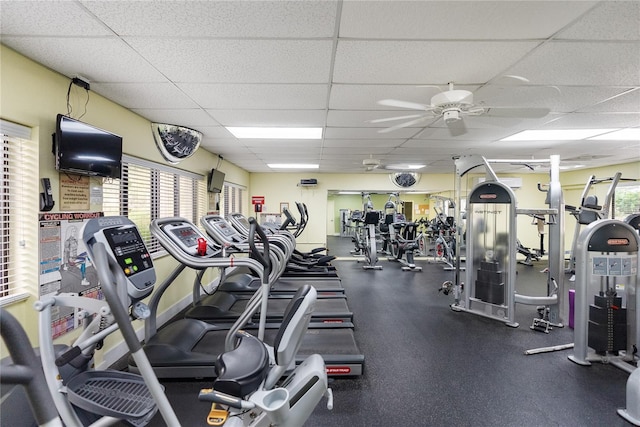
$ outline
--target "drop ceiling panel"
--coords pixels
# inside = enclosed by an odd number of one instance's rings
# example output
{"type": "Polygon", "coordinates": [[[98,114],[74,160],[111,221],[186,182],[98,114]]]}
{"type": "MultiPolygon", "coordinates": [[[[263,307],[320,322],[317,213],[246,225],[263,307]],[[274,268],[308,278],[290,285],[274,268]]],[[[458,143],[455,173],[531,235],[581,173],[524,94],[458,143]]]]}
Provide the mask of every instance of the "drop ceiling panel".
{"type": "Polygon", "coordinates": [[[640,109],[640,89],[632,89],[625,92],[620,95],[597,104],[590,107],[580,109],[579,112],[638,112],[640,109]]]}
{"type": "Polygon", "coordinates": [[[337,110],[330,110],[327,115],[326,120],[327,126],[338,127],[370,127],[383,128],[391,126],[396,123],[400,123],[404,121],[402,120],[392,122],[374,123],[370,123],[371,120],[407,115],[420,114],[420,111],[404,110],[406,111],[359,111],[337,110]]]}
{"type": "Polygon", "coordinates": [[[340,36],[356,38],[421,39],[528,39],[548,37],[570,23],[595,4],[597,2],[580,2],[562,1],[546,2],[524,1],[511,2],[489,1],[423,2],[393,1],[365,2],[352,1],[343,3],[340,36]]]}
{"type": "Polygon", "coordinates": [[[583,129],[616,128],[635,127],[640,126],[640,112],[634,113],[574,113],[565,115],[553,121],[541,126],[540,129],[567,129],[578,128],[583,129]]]}
{"type": "Polygon", "coordinates": [[[142,36],[219,37],[277,37],[294,38],[331,37],[335,30],[337,6],[336,1],[307,1],[303,2],[287,1],[261,1],[255,2],[233,1],[138,2],[88,1],[83,4],[94,13],[102,18],[117,34],[142,36]]]}
{"type": "Polygon", "coordinates": [[[13,35],[44,36],[48,35],[67,36],[77,36],[82,37],[111,35],[112,33],[105,25],[98,20],[92,18],[78,2],[61,1],[56,2],[48,1],[42,1],[37,3],[26,1],[5,1],[1,3],[0,25],[2,36],[13,35]]]}
{"type": "Polygon", "coordinates": [[[391,134],[387,133],[388,134],[379,133],[378,129],[372,128],[327,128],[325,132],[325,139],[387,139],[391,138],[395,139],[404,138],[409,138],[416,134],[418,130],[412,128],[398,129],[391,134]]]}
{"type": "Polygon", "coordinates": [[[125,41],[162,73],[172,80],[179,82],[258,83],[328,83],[330,75],[330,62],[333,42],[322,40],[271,40],[253,39],[249,40],[227,39],[222,40],[204,39],[142,38],[126,37],[125,41]]]}
{"type": "Polygon", "coordinates": [[[264,152],[286,150],[294,150],[298,151],[307,150],[311,150],[316,151],[320,149],[322,144],[320,140],[290,140],[260,139],[243,139],[242,144],[255,152],[264,152]]]}
{"type": "Polygon", "coordinates": [[[486,81],[497,75],[510,66],[538,44],[537,42],[520,42],[434,41],[430,42],[414,41],[362,41],[346,40],[339,42],[335,60],[334,81],[340,83],[421,84],[432,81],[445,82],[453,81],[463,84],[486,81]]]}
{"type": "Polygon", "coordinates": [[[207,110],[217,121],[225,126],[235,126],[298,127],[324,127],[326,116],[326,110],[320,110],[207,110]]]}
{"type": "MultiPolygon", "coordinates": [[[[615,40],[640,40],[640,31],[638,25],[638,17],[640,17],[640,2],[636,1],[601,1],[577,22],[558,34],[558,38],[565,39],[615,40]]],[[[574,5],[578,2],[570,2],[574,5]]]]}
{"type": "Polygon", "coordinates": [[[363,146],[359,147],[324,147],[322,151],[322,156],[350,156],[354,155],[359,156],[362,160],[367,158],[371,155],[376,156],[374,155],[390,153],[388,152],[392,149],[385,147],[380,147],[363,146]]]}
{"type": "Polygon", "coordinates": [[[60,38],[2,37],[2,43],[9,47],[22,53],[27,56],[60,73],[69,77],[80,75],[88,79],[91,83],[91,88],[94,89],[94,82],[165,82],[166,78],[117,38],[60,38]]]}
{"type": "Polygon", "coordinates": [[[552,41],[541,46],[509,70],[509,74],[521,75],[527,77],[533,84],[566,85],[616,86],[640,86],[640,74],[637,69],[640,62],[640,45],[636,42],[590,42],[552,41]]]}
{"type": "Polygon", "coordinates": [[[118,99],[120,105],[132,109],[158,108],[159,107],[193,109],[198,108],[197,104],[177,88],[170,83],[100,83],[96,84],[92,84],[92,89],[109,99],[118,99]]]}
{"type": "MultiPolygon", "coordinates": [[[[281,109],[309,109],[314,110],[326,108],[327,91],[327,85],[281,84],[199,84],[184,83],[177,86],[196,102],[204,108],[209,109],[254,109],[259,110],[272,109],[276,110],[281,109]]],[[[216,113],[212,110],[211,114],[216,113]]]]}
{"type": "Polygon", "coordinates": [[[251,154],[251,156],[255,157],[246,147],[239,145],[231,143],[223,143],[218,140],[202,139],[201,146],[210,150],[215,153],[222,154],[228,154],[247,155],[251,154]]]}
{"type": "Polygon", "coordinates": [[[382,148],[395,147],[404,143],[407,139],[325,139],[323,145],[326,148],[345,148],[354,147],[356,148],[361,147],[382,148]]]}
{"type": "MultiPolygon", "coordinates": [[[[208,113],[201,109],[161,109],[149,108],[147,109],[133,109],[133,111],[145,117],[154,122],[180,125],[195,128],[200,131],[204,132],[203,128],[208,127],[220,127],[220,124],[213,119],[208,113]]],[[[228,135],[225,130],[225,135],[228,135]]]]}

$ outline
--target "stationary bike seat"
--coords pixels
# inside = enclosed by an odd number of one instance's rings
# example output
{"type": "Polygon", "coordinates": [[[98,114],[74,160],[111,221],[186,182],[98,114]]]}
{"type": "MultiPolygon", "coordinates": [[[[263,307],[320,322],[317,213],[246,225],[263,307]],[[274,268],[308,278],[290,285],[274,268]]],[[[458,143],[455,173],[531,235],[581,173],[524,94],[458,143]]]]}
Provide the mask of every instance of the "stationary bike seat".
{"type": "Polygon", "coordinates": [[[251,393],[257,389],[267,375],[269,364],[269,358],[267,349],[263,342],[254,336],[244,331],[239,331],[235,334],[239,341],[237,346],[234,350],[220,354],[215,363],[216,371],[219,375],[213,385],[213,389],[237,397],[241,398],[251,393]]]}

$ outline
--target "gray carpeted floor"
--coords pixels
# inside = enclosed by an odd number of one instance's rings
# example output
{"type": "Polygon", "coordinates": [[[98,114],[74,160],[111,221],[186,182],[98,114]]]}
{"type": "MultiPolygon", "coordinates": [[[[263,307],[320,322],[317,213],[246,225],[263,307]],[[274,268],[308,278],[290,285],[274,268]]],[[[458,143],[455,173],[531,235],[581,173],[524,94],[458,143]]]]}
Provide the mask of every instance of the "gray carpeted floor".
{"type": "MultiPolygon", "coordinates": [[[[566,359],[571,350],[527,356],[523,352],[529,349],[573,342],[573,331],[568,328],[554,330],[549,334],[531,331],[529,326],[535,314],[535,307],[518,306],[516,315],[521,327],[513,329],[493,320],[450,310],[452,298],[437,291],[443,281],[452,279],[452,272],[443,271],[442,265],[423,259],[417,262],[424,268],[422,272],[402,272],[398,264],[382,260],[383,270],[366,271],[347,253],[352,247],[350,239],[330,237],[330,253],[341,258],[334,262],[346,289],[349,307],[354,313],[356,340],[366,358],[364,375],[358,378],[333,380],[331,386],[334,392],[334,410],[329,412],[322,400],[305,426],[619,426],[629,425],[616,414],[616,409],[625,406],[625,387],[627,374],[610,365],[578,366],[566,359]]],[[[209,405],[197,401],[198,389],[210,386],[208,381],[164,381],[169,398],[184,426],[204,425],[209,405]]],[[[530,267],[519,265],[517,288],[522,294],[543,294],[546,276],[540,273],[544,263],[530,267]]],[[[157,415],[152,425],[164,425],[157,415]]]]}

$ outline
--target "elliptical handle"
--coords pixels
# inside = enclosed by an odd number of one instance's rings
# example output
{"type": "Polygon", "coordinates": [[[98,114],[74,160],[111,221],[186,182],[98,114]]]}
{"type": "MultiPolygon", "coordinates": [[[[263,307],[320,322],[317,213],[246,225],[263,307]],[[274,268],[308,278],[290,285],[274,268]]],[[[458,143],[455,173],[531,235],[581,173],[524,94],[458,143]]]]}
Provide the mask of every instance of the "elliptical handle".
{"type": "Polygon", "coordinates": [[[264,277],[267,278],[270,276],[271,266],[269,241],[262,228],[254,217],[248,218],[250,226],[248,241],[251,250],[256,259],[264,268],[264,277]],[[255,236],[257,233],[263,245],[263,250],[261,253],[258,249],[255,240],[255,236]]]}

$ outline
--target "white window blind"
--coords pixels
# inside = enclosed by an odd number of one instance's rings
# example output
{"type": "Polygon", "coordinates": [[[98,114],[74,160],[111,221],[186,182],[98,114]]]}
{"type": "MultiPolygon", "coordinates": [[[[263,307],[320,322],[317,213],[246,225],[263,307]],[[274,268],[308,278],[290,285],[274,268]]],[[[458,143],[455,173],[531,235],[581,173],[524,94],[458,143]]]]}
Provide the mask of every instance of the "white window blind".
{"type": "Polygon", "coordinates": [[[8,304],[37,294],[38,272],[38,238],[37,215],[39,207],[39,195],[38,175],[32,172],[38,170],[38,148],[36,142],[29,140],[31,129],[1,120],[0,127],[2,166],[0,174],[0,244],[1,248],[0,271],[0,306],[8,304]]]}
{"type": "Polygon", "coordinates": [[[222,205],[221,209],[225,217],[232,213],[240,213],[247,214],[244,211],[242,202],[246,188],[241,186],[229,183],[225,183],[223,187],[222,194],[222,205]]]}
{"type": "Polygon", "coordinates": [[[190,220],[198,226],[200,217],[206,213],[207,199],[205,176],[124,155],[121,179],[108,181],[103,186],[103,210],[105,215],[124,215],[133,221],[138,227],[147,247],[151,254],[159,254],[164,251],[155,238],[150,235],[149,226],[153,219],[180,216],[190,220]]]}

